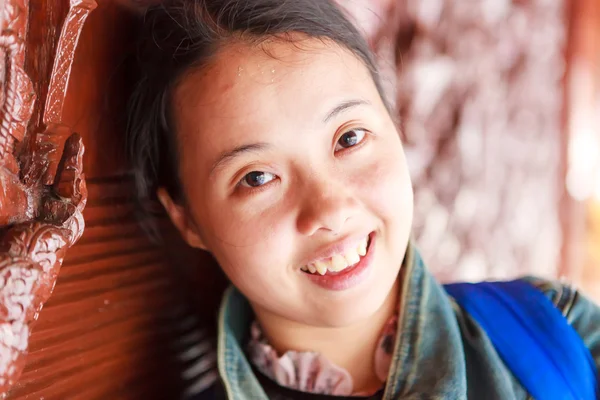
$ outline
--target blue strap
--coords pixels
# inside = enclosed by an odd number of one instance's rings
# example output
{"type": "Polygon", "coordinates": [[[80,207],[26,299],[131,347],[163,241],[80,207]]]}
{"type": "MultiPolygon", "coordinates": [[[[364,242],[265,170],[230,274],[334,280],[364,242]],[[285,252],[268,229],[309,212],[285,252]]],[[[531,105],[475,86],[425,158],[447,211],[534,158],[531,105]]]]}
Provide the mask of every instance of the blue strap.
{"type": "Polygon", "coordinates": [[[460,283],[445,285],[446,290],[466,312],[472,316],[483,328],[503,361],[526,390],[537,400],[594,400],[598,391],[596,366],[590,352],[581,338],[551,301],[539,290],[532,285],[522,280],[507,282],[460,283]]]}

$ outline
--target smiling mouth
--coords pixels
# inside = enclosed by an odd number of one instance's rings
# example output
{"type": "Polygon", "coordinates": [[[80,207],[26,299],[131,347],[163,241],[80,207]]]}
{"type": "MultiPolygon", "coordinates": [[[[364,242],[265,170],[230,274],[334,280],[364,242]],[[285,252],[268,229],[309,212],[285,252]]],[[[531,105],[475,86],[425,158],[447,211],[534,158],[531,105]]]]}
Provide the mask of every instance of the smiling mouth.
{"type": "Polygon", "coordinates": [[[341,273],[357,265],[368,252],[371,241],[371,234],[369,234],[357,244],[356,248],[351,248],[342,253],[334,255],[332,257],[314,262],[303,266],[301,270],[305,273],[313,275],[317,275],[336,274],[341,273]]]}

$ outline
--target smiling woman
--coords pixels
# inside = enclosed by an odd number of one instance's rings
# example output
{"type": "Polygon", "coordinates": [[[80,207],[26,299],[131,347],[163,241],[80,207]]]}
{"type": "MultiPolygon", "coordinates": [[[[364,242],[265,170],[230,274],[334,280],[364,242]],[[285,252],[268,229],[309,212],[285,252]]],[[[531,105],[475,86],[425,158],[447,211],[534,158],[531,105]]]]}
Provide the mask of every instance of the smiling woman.
{"type": "Polygon", "coordinates": [[[172,116],[177,123],[179,170],[185,204],[178,204],[165,190],[159,190],[161,201],[189,244],[210,251],[233,283],[249,298],[266,330],[270,320],[282,330],[284,320],[299,321],[312,325],[336,326],[350,324],[380,308],[395,281],[403,254],[401,243],[407,244],[411,211],[411,190],[398,133],[367,68],[348,51],[333,43],[298,37],[292,42],[273,40],[256,49],[241,43],[230,44],[213,59],[209,70],[187,75],[174,91],[172,116]],[[352,290],[334,295],[314,283],[348,287],[348,279],[340,283],[345,274],[312,279],[300,273],[303,266],[321,258],[344,254],[346,247],[371,233],[376,233],[378,263],[365,265],[384,269],[372,273],[368,267],[361,276],[365,283],[352,290]],[[274,69],[274,79],[265,80],[260,77],[274,69]],[[317,91],[305,91],[307,80],[312,82],[317,91]],[[320,298],[328,297],[328,307],[324,308],[320,298]],[[405,212],[398,215],[395,211],[399,205],[405,212]]]}
{"type": "Polygon", "coordinates": [[[369,390],[382,384],[373,371],[361,369],[353,360],[368,357],[379,340],[380,331],[396,308],[399,269],[407,246],[412,216],[412,191],[398,131],[382,92],[368,48],[349,22],[329,1],[281,2],[281,11],[271,7],[270,2],[255,2],[251,8],[244,9],[241,2],[205,3],[182,3],[168,10],[169,20],[181,18],[181,30],[162,31],[164,12],[159,8],[148,12],[147,19],[154,45],[173,50],[176,57],[151,55],[150,60],[170,60],[164,67],[174,72],[166,75],[154,61],[138,85],[131,104],[130,146],[143,201],[155,192],[182,235],[191,246],[209,251],[235,286],[247,297],[262,328],[276,349],[307,348],[317,351],[353,372],[356,390],[369,390]],[[181,49],[206,49],[185,41],[193,37],[186,29],[220,45],[211,52],[185,52],[181,49]],[[152,139],[164,144],[160,158],[150,159],[152,153],[142,151],[152,139]],[[153,124],[150,108],[164,114],[161,125],[153,124]],[[178,182],[167,180],[169,167],[177,171],[178,182]],[[346,346],[340,340],[340,331],[348,331],[346,346]],[[237,32],[233,27],[250,22],[246,30],[237,32]],[[270,22],[280,12],[283,19],[277,25],[270,22]],[[331,334],[340,342],[340,346],[331,347],[331,334]],[[208,28],[216,20],[220,28],[208,28]],[[207,21],[205,13],[215,13],[207,21]],[[204,18],[207,26],[196,23],[204,18]]]}
{"type": "MultiPolygon", "coordinates": [[[[328,0],[175,0],[150,10],[144,21],[140,54],[142,73],[130,102],[129,147],[141,201],[157,198],[188,245],[211,253],[233,286],[224,295],[219,315],[218,369],[226,396],[232,399],[302,398],[316,394],[394,399],[414,392],[425,398],[471,398],[525,399],[531,390],[531,367],[524,376],[513,375],[512,363],[505,363],[492,328],[458,305],[428,273],[416,247],[409,242],[413,212],[413,194],[399,131],[383,93],[378,73],[364,40],[335,4],[328,0]]],[[[592,376],[600,355],[600,339],[594,336],[593,321],[600,320],[600,310],[567,288],[531,279],[517,282],[537,296],[529,305],[537,316],[541,309],[550,309],[556,324],[572,333],[566,353],[578,349],[579,360],[596,360],[580,367],[592,376]]],[[[591,380],[585,388],[591,394],[595,389],[591,380]]],[[[505,342],[512,330],[501,335],[505,342]]]]}

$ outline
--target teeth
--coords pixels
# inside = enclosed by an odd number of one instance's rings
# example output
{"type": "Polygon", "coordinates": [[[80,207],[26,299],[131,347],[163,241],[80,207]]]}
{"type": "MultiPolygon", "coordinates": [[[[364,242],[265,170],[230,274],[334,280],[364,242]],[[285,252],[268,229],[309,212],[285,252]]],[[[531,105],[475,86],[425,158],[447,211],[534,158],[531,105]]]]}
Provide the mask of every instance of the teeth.
{"type": "Polygon", "coordinates": [[[345,261],[346,259],[348,265],[353,265],[359,262],[360,260],[360,256],[357,252],[356,250],[352,250],[345,254],[345,261]]]}
{"type": "Polygon", "coordinates": [[[336,255],[332,257],[332,259],[330,265],[328,265],[328,269],[332,271],[333,272],[338,272],[342,270],[348,266],[348,264],[345,258],[341,255],[336,255]]]}
{"type": "Polygon", "coordinates": [[[325,274],[327,271],[327,267],[326,263],[319,261],[318,261],[313,265],[315,265],[316,271],[321,275],[325,275],[325,274]]]}
{"type": "Polygon", "coordinates": [[[358,254],[361,256],[365,256],[367,251],[367,248],[368,238],[367,236],[359,245],[358,250],[358,254]]]}
{"type": "Polygon", "coordinates": [[[315,262],[302,267],[301,270],[316,274],[325,275],[327,271],[334,272],[339,272],[350,266],[357,264],[360,260],[360,257],[365,256],[367,252],[368,236],[358,244],[357,249],[352,249],[348,251],[343,255],[339,254],[335,255],[329,259],[315,262]]]}

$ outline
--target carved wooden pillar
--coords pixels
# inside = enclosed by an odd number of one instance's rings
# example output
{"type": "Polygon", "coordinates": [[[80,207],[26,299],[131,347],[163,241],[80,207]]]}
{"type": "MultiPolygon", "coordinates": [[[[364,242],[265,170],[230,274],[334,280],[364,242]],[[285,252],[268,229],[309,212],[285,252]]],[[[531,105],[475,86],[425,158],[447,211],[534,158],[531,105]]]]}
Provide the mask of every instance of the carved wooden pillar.
{"type": "Polygon", "coordinates": [[[5,392],[18,378],[24,366],[31,326],[52,292],[66,252],[81,236],[84,226],[82,212],[87,200],[87,191],[82,166],[84,148],[80,136],[62,124],[62,111],[75,49],[86,17],[96,7],[94,0],[71,0],[62,28],[55,33],[47,32],[49,48],[26,48],[28,19],[32,5],[26,0],[5,0],[0,3],[2,14],[0,47],[3,60],[1,74],[2,80],[0,118],[0,225],[2,232],[0,243],[0,394],[5,392]],[[38,81],[33,81],[27,70],[37,56],[54,58],[53,65],[48,77],[34,67],[38,81]]]}
{"type": "MultiPolygon", "coordinates": [[[[134,56],[135,35],[139,14],[130,12],[146,1],[102,0],[86,21],[72,65],[61,118],[56,119],[80,134],[86,145],[84,164],[88,197],[83,215],[85,219],[85,234],[68,252],[52,295],[45,304],[30,338],[26,364],[21,376],[8,393],[7,400],[43,399],[115,399],[146,400],[179,399],[198,392],[216,379],[214,347],[200,311],[204,311],[206,321],[216,321],[216,306],[206,306],[207,292],[215,292],[214,280],[199,270],[196,257],[184,256],[184,252],[176,252],[197,279],[179,279],[180,269],[173,257],[164,256],[164,247],[149,242],[139,227],[135,215],[133,184],[124,155],[125,111],[130,85],[135,81],[128,59],[134,56]],[[202,305],[196,309],[189,292],[198,294],[202,305]]],[[[69,11],[69,0],[31,0],[29,11],[29,28],[26,44],[25,70],[30,76],[38,98],[44,99],[49,90],[59,34],[69,11]]],[[[43,121],[44,110],[51,110],[43,102],[35,101],[32,119],[37,125],[43,121]]],[[[52,141],[61,148],[64,135],[52,141]]],[[[26,135],[23,147],[27,148],[29,141],[26,135]]]]}

